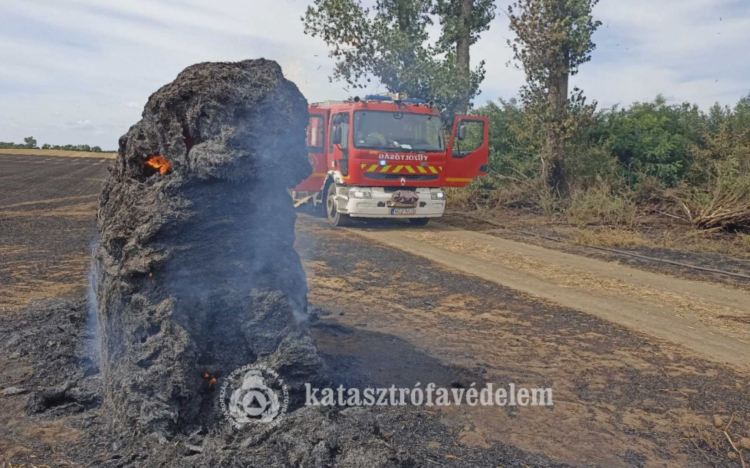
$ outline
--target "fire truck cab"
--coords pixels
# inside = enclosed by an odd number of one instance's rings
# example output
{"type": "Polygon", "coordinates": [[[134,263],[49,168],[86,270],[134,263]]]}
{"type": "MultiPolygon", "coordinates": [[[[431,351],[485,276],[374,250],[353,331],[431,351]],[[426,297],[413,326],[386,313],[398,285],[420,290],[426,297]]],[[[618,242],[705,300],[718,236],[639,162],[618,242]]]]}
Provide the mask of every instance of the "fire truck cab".
{"type": "Polygon", "coordinates": [[[489,123],[487,117],[471,116],[456,116],[451,134],[447,139],[439,111],[424,100],[410,98],[401,93],[394,95],[377,95],[340,102],[313,103],[309,108],[310,119],[307,131],[308,152],[313,174],[292,191],[296,207],[309,202],[335,226],[343,225],[351,218],[406,218],[415,225],[426,225],[430,218],[443,216],[446,204],[446,195],[441,187],[464,187],[476,177],[487,173],[488,157],[489,123]]]}

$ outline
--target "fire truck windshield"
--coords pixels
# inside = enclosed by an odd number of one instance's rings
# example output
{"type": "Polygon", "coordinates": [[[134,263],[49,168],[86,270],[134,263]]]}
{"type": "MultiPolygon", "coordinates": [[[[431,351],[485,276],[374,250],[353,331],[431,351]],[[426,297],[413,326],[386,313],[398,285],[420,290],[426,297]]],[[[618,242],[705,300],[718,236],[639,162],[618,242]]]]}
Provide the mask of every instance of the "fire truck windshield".
{"type": "Polygon", "coordinates": [[[358,148],[409,150],[424,152],[443,152],[445,147],[441,120],[439,116],[424,114],[393,112],[388,111],[355,111],[354,116],[354,145],[358,148]]]}

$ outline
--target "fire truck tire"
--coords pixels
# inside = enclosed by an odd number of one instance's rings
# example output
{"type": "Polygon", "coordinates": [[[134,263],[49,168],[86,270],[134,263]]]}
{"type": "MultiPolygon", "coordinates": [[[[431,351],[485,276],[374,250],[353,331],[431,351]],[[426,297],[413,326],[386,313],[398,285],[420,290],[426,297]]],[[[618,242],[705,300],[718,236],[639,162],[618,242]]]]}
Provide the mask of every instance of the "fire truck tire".
{"type": "Polygon", "coordinates": [[[337,205],[335,198],[337,188],[335,183],[331,183],[326,187],[325,200],[325,205],[324,205],[328,221],[333,226],[337,227],[349,224],[350,219],[349,215],[343,214],[338,212],[337,205]]]}
{"type": "Polygon", "coordinates": [[[326,218],[327,216],[326,201],[325,197],[327,186],[316,196],[321,198],[317,200],[317,204],[312,203],[309,211],[310,214],[316,217],[322,218],[326,218]]]}
{"type": "Polygon", "coordinates": [[[431,218],[409,218],[409,222],[414,225],[417,226],[425,226],[429,223],[430,219],[431,218]]]}

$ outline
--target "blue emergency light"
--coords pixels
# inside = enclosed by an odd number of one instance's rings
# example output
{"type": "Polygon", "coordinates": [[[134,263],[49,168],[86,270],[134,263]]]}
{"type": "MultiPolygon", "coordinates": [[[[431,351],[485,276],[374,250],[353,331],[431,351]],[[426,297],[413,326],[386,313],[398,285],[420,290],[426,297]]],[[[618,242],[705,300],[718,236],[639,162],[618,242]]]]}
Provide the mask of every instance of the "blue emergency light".
{"type": "MultiPolygon", "coordinates": [[[[366,95],[364,100],[374,101],[385,102],[394,100],[392,96],[384,95],[366,95]]],[[[402,102],[414,104],[427,104],[427,100],[416,98],[406,98],[402,102]]]]}
{"type": "Polygon", "coordinates": [[[390,101],[393,99],[389,96],[373,95],[366,95],[364,100],[383,101],[390,101]]]}

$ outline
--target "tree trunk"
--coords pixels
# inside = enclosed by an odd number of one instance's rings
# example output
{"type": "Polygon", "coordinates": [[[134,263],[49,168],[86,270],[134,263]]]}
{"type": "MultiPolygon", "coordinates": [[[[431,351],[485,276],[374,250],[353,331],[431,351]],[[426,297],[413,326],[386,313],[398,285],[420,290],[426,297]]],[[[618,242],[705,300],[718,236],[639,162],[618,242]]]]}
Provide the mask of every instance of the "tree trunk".
{"type": "Polygon", "coordinates": [[[561,196],[566,194],[564,155],[565,147],[565,131],[564,127],[567,111],[569,84],[569,73],[565,69],[550,76],[549,99],[551,118],[547,130],[547,178],[550,187],[555,194],[561,196]]]}
{"type": "Polygon", "coordinates": [[[457,109],[459,113],[467,113],[469,109],[470,93],[470,67],[471,19],[473,12],[474,0],[461,0],[461,8],[459,20],[459,33],[456,54],[459,90],[459,97],[457,109]]]}

